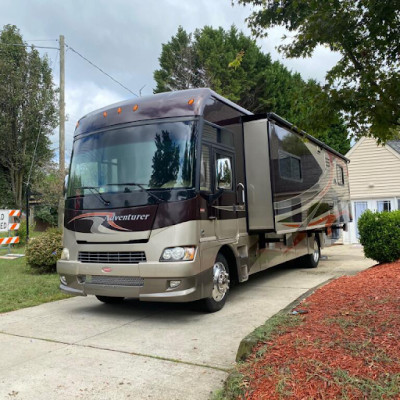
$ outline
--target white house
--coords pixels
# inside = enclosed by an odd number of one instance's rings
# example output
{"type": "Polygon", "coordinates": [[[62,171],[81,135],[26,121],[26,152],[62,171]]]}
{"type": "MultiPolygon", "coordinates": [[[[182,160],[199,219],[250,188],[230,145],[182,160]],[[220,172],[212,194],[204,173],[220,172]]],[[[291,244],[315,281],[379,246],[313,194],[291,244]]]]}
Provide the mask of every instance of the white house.
{"type": "Polygon", "coordinates": [[[358,243],[358,237],[357,222],[362,213],[368,209],[374,211],[390,211],[400,209],[400,140],[392,141],[387,142],[386,146],[378,146],[376,141],[371,138],[363,137],[354,145],[345,156],[350,159],[349,170],[350,193],[353,219],[353,223],[350,223],[348,232],[344,232],[343,239],[344,243],[358,243]]]}

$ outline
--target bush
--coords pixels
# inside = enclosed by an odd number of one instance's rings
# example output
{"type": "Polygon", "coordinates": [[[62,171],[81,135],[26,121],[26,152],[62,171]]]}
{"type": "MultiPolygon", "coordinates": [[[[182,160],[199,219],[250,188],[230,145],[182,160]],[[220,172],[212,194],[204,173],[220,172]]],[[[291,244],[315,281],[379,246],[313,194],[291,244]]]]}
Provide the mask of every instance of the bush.
{"type": "Polygon", "coordinates": [[[62,231],[56,228],[49,229],[39,236],[30,240],[26,248],[26,256],[28,265],[39,272],[56,272],[56,263],[58,259],[60,259],[62,248],[62,231]]]}
{"type": "Polygon", "coordinates": [[[372,212],[368,210],[362,214],[358,222],[358,228],[360,236],[360,242],[364,247],[364,252],[366,257],[373,259],[381,263],[388,262],[392,262],[400,259],[400,211],[384,212],[372,212]]]}
{"type": "Polygon", "coordinates": [[[40,205],[35,207],[35,216],[42,221],[51,225],[54,227],[57,226],[58,222],[58,209],[47,205],[40,205]]]}

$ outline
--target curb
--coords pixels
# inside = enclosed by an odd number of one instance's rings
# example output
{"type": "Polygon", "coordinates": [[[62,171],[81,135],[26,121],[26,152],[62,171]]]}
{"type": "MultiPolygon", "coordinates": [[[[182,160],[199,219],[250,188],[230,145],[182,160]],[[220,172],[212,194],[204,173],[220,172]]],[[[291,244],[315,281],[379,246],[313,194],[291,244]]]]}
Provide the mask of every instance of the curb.
{"type": "MultiPolygon", "coordinates": [[[[255,330],[242,339],[239,345],[236,356],[236,362],[243,361],[252,353],[252,349],[260,342],[260,338],[255,333],[258,328],[255,329],[255,330]]],[[[308,290],[288,305],[266,320],[266,321],[263,325],[267,325],[269,320],[276,316],[280,315],[287,314],[301,302],[312,294],[321,287],[338,278],[337,277],[333,277],[308,290]]]]}

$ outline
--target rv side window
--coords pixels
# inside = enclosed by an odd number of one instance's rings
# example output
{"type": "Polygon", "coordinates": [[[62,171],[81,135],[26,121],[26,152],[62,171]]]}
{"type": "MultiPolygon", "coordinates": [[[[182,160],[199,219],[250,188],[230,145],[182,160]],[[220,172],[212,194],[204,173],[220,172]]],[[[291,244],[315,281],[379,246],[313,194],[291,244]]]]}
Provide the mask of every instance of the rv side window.
{"type": "Polygon", "coordinates": [[[211,191],[211,177],[210,170],[211,172],[210,163],[210,147],[203,144],[202,149],[201,157],[200,174],[200,190],[205,191],[211,191]]]}
{"type": "Polygon", "coordinates": [[[232,190],[233,186],[233,179],[232,158],[229,156],[216,153],[216,175],[217,189],[232,190]]]}
{"type": "Polygon", "coordinates": [[[338,165],[336,165],[337,185],[344,185],[344,172],[342,167],[338,165]]]}
{"type": "Polygon", "coordinates": [[[301,164],[301,159],[293,155],[283,151],[279,150],[279,166],[280,176],[285,179],[298,181],[302,181],[301,164]]]}
{"type": "Polygon", "coordinates": [[[228,131],[228,130],[213,126],[207,123],[205,123],[203,127],[203,140],[206,141],[214,143],[218,143],[226,146],[233,147],[234,147],[233,139],[233,135],[232,132],[228,131]]]}

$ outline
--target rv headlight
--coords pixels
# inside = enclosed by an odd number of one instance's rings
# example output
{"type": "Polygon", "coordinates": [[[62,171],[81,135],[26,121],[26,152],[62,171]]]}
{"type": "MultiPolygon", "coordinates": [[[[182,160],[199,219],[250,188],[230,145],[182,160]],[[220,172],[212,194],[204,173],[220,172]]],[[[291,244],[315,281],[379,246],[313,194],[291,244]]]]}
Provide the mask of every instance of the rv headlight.
{"type": "Polygon", "coordinates": [[[194,259],[195,253],[196,248],[193,246],[184,247],[178,246],[179,247],[174,247],[168,248],[164,250],[160,259],[160,261],[191,261],[194,259]]]}
{"type": "Polygon", "coordinates": [[[68,261],[70,256],[69,253],[69,252],[68,248],[63,248],[61,255],[61,260],[66,260],[68,261]]]}

